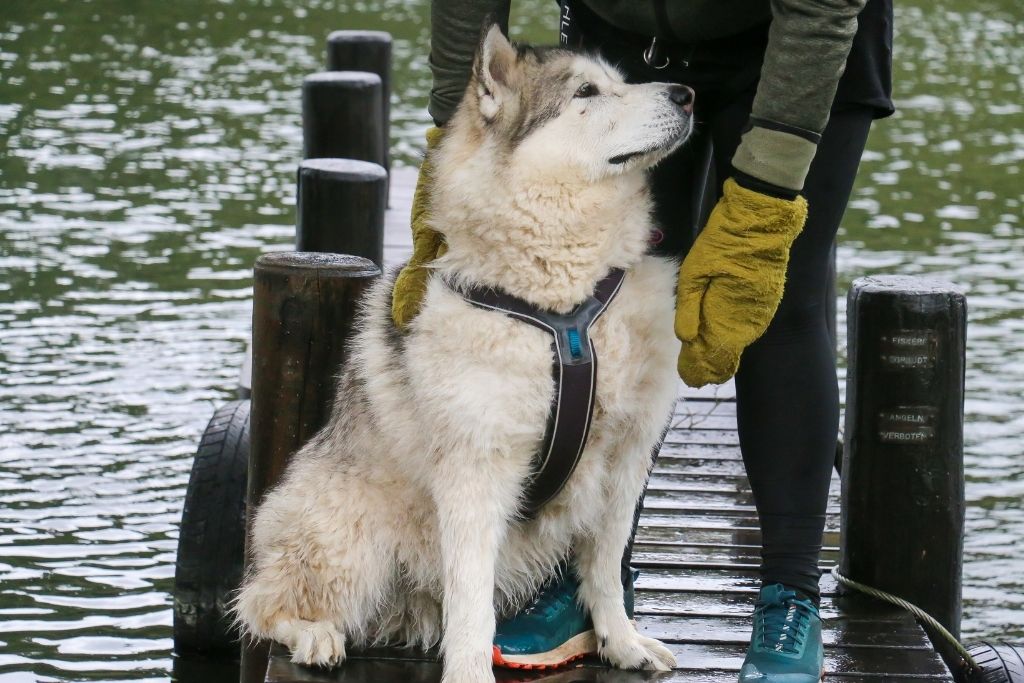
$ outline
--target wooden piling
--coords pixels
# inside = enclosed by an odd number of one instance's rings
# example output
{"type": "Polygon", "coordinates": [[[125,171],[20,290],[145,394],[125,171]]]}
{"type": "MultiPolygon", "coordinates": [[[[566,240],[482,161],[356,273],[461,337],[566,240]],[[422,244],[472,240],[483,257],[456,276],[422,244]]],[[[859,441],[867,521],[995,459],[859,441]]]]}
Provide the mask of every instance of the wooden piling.
{"type": "Polygon", "coordinates": [[[357,30],[342,30],[332,32],[327,38],[326,59],[326,67],[328,71],[359,71],[373,73],[381,78],[382,126],[384,145],[384,168],[390,172],[390,90],[392,59],[392,39],[389,33],[381,31],[357,30]]]}
{"type": "Polygon", "coordinates": [[[842,479],[841,570],[847,577],[908,599],[934,616],[954,635],[960,635],[962,554],[964,523],[963,420],[966,313],[965,297],[950,284],[914,278],[892,276],[861,278],[853,284],[848,299],[849,359],[844,457],[842,479]]]}
{"type": "Polygon", "coordinates": [[[383,167],[374,163],[344,159],[312,159],[301,162],[298,171],[297,200],[296,250],[308,252],[329,252],[359,256],[370,260],[379,267],[383,265],[384,219],[388,196],[388,176],[383,167]]]}
{"type": "Polygon", "coordinates": [[[258,505],[266,489],[277,481],[290,456],[324,424],[334,392],[336,374],[345,359],[345,343],[351,331],[357,304],[367,286],[380,274],[380,270],[365,258],[323,253],[288,252],[263,255],[256,262],[254,280],[252,404],[251,409],[251,453],[247,501],[250,506],[258,505]]]}
{"type": "MultiPolygon", "coordinates": [[[[320,429],[328,416],[333,398],[336,374],[346,358],[346,341],[351,331],[357,303],[367,287],[380,273],[378,267],[364,258],[320,253],[291,252],[268,254],[260,257],[255,264],[254,291],[252,390],[250,418],[251,441],[246,504],[249,511],[255,510],[266,491],[278,481],[292,454],[320,429]]],[[[242,681],[263,680],[266,668],[266,647],[247,647],[242,651],[242,681]]]]}
{"type": "Polygon", "coordinates": [[[380,77],[373,73],[349,72],[321,72],[305,77],[302,91],[302,106],[304,158],[345,158],[385,164],[385,144],[382,105],[382,85],[380,77]]]}

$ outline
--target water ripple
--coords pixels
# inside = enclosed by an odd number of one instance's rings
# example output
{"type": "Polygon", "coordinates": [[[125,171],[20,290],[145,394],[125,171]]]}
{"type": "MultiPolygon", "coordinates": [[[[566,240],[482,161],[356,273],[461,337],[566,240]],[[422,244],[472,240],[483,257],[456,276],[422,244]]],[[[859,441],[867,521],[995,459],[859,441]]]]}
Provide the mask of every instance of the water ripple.
{"type": "MultiPolygon", "coordinates": [[[[182,663],[170,658],[171,591],[178,522],[195,442],[216,406],[231,398],[249,331],[252,263],[260,253],[289,245],[293,237],[295,165],[301,153],[300,88],[303,76],[321,68],[323,39],[330,28],[388,29],[394,36],[393,141],[395,163],[417,164],[426,125],[428,3],[403,1],[277,0],[270,2],[160,3],[102,13],[100,1],[49,0],[41,12],[32,1],[8,0],[0,24],[0,433],[0,680],[162,680],[182,663]]],[[[970,300],[967,449],[969,511],[965,577],[965,633],[974,636],[1024,635],[1024,572],[1019,548],[1024,537],[1024,469],[1020,436],[1024,428],[1024,283],[1021,166],[1024,156],[1020,24],[1005,1],[966,2],[909,0],[898,7],[897,116],[876,126],[845,224],[840,252],[841,286],[865,273],[892,272],[939,275],[964,285],[970,300]]],[[[516,2],[513,29],[536,41],[554,38],[550,0],[516,2]]]]}

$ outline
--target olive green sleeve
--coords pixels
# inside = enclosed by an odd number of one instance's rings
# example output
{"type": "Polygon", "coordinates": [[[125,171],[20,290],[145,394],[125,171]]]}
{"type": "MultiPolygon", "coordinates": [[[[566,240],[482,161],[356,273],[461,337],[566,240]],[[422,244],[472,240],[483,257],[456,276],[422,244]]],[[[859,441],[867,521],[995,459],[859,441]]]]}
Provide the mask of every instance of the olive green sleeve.
{"type": "Polygon", "coordinates": [[[744,134],[733,160],[733,166],[739,171],[762,181],[791,190],[801,190],[816,149],[816,144],[828,120],[831,107],[857,28],[857,17],[867,0],[771,0],[773,18],[759,84],[752,108],[751,129],[744,134]]]}
{"type": "Polygon", "coordinates": [[[433,84],[430,95],[428,110],[437,125],[444,125],[451,116],[462,97],[470,77],[473,59],[478,45],[485,20],[499,23],[506,34],[511,0],[434,0],[431,4],[431,39],[430,66],[433,78],[433,84]]]}

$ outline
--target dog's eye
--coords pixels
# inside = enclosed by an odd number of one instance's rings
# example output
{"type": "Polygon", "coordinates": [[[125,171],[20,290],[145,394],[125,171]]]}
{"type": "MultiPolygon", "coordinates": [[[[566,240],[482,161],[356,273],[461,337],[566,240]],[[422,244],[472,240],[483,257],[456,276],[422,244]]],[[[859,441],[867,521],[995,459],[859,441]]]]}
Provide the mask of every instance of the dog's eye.
{"type": "Polygon", "coordinates": [[[587,98],[592,97],[598,94],[597,88],[589,82],[585,82],[578,88],[574,94],[574,98],[587,98]]]}

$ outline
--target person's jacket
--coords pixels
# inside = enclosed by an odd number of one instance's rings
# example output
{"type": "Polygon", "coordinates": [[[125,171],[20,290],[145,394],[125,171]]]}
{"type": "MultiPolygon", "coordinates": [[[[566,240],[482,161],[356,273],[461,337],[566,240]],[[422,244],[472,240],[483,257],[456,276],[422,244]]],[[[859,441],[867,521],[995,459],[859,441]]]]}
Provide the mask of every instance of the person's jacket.
{"type": "MultiPolygon", "coordinates": [[[[643,0],[583,0],[589,9],[614,27],[645,36],[664,35],[666,27],[679,42],[695,43],[736,35],[760,23],[770,21],[767,47],[751,115],[751,129],[745,133],[732,162],[735,169],[766,183],[789,190],[801,190],[821,132],[827,123],[832,102],[857,28],[857,17],[867,0],[643,0]],[[661,26],[656,13],[658,1],[665,7],[661,26]]],[[[432,31],[430,63],[434,79],[429,110],[436,123],[443,124],[451,116],[467,85],[483,21],[489,16],[506,26],[510,7],[510,0],[433,0],[431,13],[432,31]]]]}

